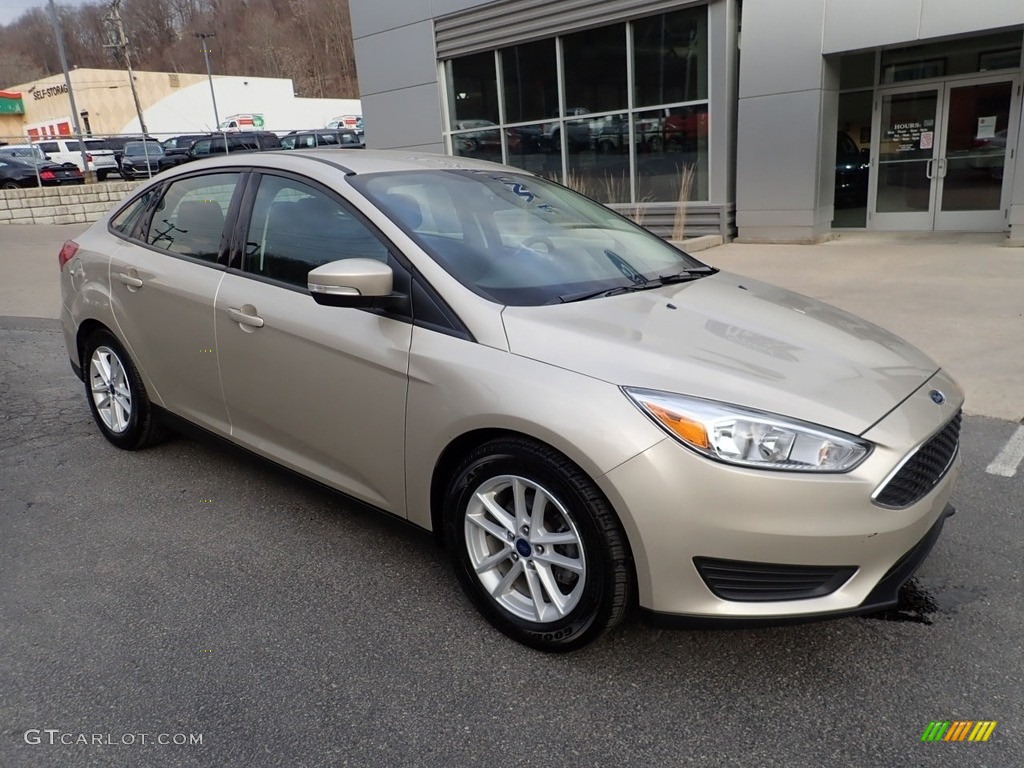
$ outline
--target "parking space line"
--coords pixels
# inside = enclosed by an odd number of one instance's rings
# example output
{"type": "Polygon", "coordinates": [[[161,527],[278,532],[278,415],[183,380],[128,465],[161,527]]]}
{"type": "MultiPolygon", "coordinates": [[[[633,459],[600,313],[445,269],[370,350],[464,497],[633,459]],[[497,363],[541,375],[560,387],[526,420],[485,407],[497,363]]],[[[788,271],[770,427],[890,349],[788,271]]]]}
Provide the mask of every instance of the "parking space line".
{"type": "Polygon", "coordinates": [[[986,473],[1008,477],[1012,477],[1016,474],[1018,466],[1024,458],[1024,426],[1019,426],[998,455],[986,468],[986,473]]]}

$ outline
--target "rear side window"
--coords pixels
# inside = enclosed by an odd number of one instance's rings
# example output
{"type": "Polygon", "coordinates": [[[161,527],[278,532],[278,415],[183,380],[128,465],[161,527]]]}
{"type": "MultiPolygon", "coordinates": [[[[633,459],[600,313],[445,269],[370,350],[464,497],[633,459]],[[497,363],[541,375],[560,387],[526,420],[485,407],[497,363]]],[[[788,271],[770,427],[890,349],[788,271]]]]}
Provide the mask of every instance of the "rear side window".
{"type": "Polygon", "coordinates": [[[59,151],[58,144],[55,142],[43,142],[38,145],[42,150],[47,153],[55,153],[59,151]]]}
{"type": "Polygon", "coordinates": [[[149,244],[171,252],[211,262],[219,262],[222,251],[226,255],[224,244],[224,233],[227,214],[240,179],[240,173],[218,173],[186,178],[172,183],[168,186],[153,215],[146,238],[149,244]]]}

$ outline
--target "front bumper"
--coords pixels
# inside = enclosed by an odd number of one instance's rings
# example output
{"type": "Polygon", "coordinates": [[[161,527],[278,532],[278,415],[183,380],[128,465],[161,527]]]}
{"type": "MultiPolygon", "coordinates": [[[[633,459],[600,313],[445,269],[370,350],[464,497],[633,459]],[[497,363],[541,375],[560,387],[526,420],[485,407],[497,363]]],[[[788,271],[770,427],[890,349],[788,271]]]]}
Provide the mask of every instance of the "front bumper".
{"type": "Polygon", "coordinates": [[[703,625],[719,623],[774,624],[874,611],[894,604],[900,587],[926,558],[951,510],[949,500],[960,461],[958,452],[945,475],[919,499],[897,510],[872,502],[872,495],[904,458],[955,418],[963,401],[958,387],[941,371],[862,436],[875,446],[868,458],[851,473],[820,475],[752,470],[718,463],[692,453],[670,437],[609,472],[597,481],[622,519],[633,551],[641,609],[661,623],[703,625]],[[739,579],[743,567],[764,564],[767,571],[834,570],[842,578],[822,580],[827,589],[808,590],[795,599],[767,593],[755,599],[726,599],[708,575],[707,565],[736,564],[739,579]],[[936,388],[948,394],[945,403],[935,404],[927,393],[936,388]]]}

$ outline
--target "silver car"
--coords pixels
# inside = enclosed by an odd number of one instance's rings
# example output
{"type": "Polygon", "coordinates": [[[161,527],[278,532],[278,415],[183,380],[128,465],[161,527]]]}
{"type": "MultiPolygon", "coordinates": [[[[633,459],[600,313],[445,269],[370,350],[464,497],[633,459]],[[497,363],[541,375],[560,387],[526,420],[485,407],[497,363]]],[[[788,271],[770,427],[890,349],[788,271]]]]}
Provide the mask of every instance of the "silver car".
{"type": "Polygon", "coordinates": [[[952,509],[948,503],[957,465],[962,391],[931,359],[883,329],[806,297],[706,266],[594,201],[520,170],[462,158],[369,151],[351,154],[314,150],[210,159],[182,166],[152,180],[60,252],[63,329],[70,358],[100,431],[113,445],[130,450],[152,445],[182,419],[438,535],[468,596],[495,628],[535,648],[563,652],[589,643],[638,606],[648,618],[672,625],[778,623],[868,612],[894,605],[898,589],[924,560],[952,509]]]}

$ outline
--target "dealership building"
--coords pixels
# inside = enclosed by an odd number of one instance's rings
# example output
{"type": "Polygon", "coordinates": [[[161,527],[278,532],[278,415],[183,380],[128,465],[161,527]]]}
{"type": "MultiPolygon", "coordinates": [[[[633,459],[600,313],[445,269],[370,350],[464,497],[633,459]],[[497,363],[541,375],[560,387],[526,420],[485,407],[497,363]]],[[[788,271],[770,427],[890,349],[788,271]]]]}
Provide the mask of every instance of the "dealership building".
{"type": "Polygon", "coordinates": [[[707,3],[665,0],[350,0],[362,105],[371,146],[485,157],[550,176],[666,231],[682,209],[688,233],[716,233],[759,241],[815,242],[843,229],[923,231],[944,230],[1007,232],[1012,243],[1024,245],[1024,135],[1022,128],[1022,39],[1024,4],[1021,0],[858,0],[711,0],[707,3]]]}

